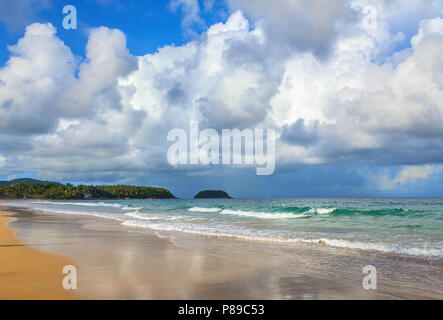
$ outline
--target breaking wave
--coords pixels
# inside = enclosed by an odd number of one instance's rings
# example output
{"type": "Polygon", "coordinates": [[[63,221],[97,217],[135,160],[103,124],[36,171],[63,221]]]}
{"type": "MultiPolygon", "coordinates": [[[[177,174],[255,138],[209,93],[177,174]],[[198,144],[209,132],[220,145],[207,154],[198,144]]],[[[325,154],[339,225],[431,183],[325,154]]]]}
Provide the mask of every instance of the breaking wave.
{"type": "Polygon", "coordinates": [[[245,217],[257,218],[262,219],[286,219],[301,218],[306,216],[304,214],[284,213],[275,213],[263,212],[249,211],[235,210],[225,209],[220,212],[220,213],[226,215],[235,215],[245,217]]]}
{"type": "Polygon", "coordinates": [[[211,213],[218,212],[222,210],[221,208],[216,208],[218,207],[212,208],[194,207],[188,209],[189,212],[194,212],[211,213]]]}

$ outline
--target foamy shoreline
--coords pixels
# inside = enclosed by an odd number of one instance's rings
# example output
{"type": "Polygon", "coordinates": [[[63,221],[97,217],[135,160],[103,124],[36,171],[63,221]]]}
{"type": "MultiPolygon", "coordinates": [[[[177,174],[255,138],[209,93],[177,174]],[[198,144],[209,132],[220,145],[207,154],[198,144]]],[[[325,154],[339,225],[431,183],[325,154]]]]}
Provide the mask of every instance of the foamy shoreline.
{"type": "MultiPolygon", "coordinates": [[[[340,210],[333,208],[297,208],[292,212],[266,212],[230,209],[221,207],[202,207],[194,206],[185,210],[189,213],[193,213],[193,217],[179,213],[166,216],[164,214],[148,213],[139,210],[143,208],[125,203],[103,202],[35,201],[19,202],[15,205],[30,207],[34,209],[54,213],[77,215],[87,215],[115,220],[128,227],[140,229],[147,229],[163,233],[180,232],[196,236],[227,238],[258,242],[266,242],[280,244],[304,243],[314,245],[321,245],[336,248],[340,248],[397,255],[407,258],[412,258],[441,261],[443,256],[441,247],[429,246],[425,243],[416,245],[398,241],[390,243],[374,235],[369,239],[358,239],[348,238],[335,234],[305,235],[301,238],[297,233],[287,234],[275,232],[250,232],[246,229],[239,229],[232,225],[228,228],[207,226],[199,223],[215,216],[226,217],[230,219],[242,218],[262,220],[266,222],[275,220],[286,219],[290,222],[312,216],[327,217],[340,210]],[[39,206],[41,205],[50,205],[49,209],[39,206]],[[106,212],[111,209],[115,211],[106,212]],[[39,204],[36,208],[34,204],[39,204]]],[[[364,235],[364,230],[360,231],[364,235]]]]}
{"type": "Polygon", "coordinates": [[[397,261],[381,256],[361,256],[349,250],[335,250],[322,246],[299,245],[290,247],[264,243],[239,241],[235,239],[207,238],[171,233],[168,238],[161,239],[149,230],[141,232],[121,225],[116,221],[87,216],[61,215],[17,210],[17,219],[13,226],[20,229],[18,236],[30,243],[48,243],[37,248],[42,250],[69,256],[75,259],[81,270],[79,295],[85,290],[86,298],[121,299],[261,299],[295,299],[340,298],[349,299],[442,298],[436,287],[442,275],[441,266],[411,261],[397,261]],[[382,271],[384,287],[374,293],[361,289],[361,264],[377,264],[382,271]],[[390,279],[395,279],[415,265],[415,273],[404,275],[412,289],[404,291],[402,284],[390,279]],[[432,281],[423,287],[420,274],[428,274],[432,281]],[[277,279],[288,279],[281,283],[277,279]],[[239,282],[247,285],[238,286],[239,282]]]}

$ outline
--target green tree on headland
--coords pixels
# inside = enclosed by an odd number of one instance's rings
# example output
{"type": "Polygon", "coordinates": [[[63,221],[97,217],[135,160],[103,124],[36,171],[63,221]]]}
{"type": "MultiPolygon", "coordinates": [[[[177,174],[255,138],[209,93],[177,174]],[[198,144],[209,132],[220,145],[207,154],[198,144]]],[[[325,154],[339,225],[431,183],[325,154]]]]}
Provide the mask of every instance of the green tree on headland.
{"type": "Polygon", "coordinates": [[[60,200],[80,200],[87,199],[91,200],[98,199],[102,200],[111,199],[168,199],[175,198],[171,192],[165,189],[161,188],[138,186],[121,185],[109,186],[92,186],[82,185],[74,186],[69,183],[65,185],[56,183],[49,183],[22,183],[6,185],[0,185],[0,199],[37,199],[60,200]]]}

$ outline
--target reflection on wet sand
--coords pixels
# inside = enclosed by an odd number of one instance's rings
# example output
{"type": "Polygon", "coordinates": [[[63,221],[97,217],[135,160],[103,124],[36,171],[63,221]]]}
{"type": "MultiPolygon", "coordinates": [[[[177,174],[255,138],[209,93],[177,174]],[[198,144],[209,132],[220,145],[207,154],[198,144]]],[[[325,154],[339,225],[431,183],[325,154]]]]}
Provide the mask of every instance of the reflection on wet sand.
{"type": "Polygon", "coordinates": [[[82,297],[94,299],[385,299],[408,298],[443,298],[441,291],[443,275],[441,264],[425,263],[421,261],[400,261],[379,255],[363,255],[347,250],[333,250],[323,246],[301,245],[287,246],[227,239],[162,233],[160,237],[151,232],[128,228],[115,221],[83,216],[56,215],[16,209],[17,220],[11,224],[20,230],[17,235],[25,242],[46,251],[72,257],[77,265],[79,281],[77,293],[82,297]],[[365,291],[361,284],[363,278],[362,267],[368,264],[376,264],[380,270],[379,290],[365,291]]]}

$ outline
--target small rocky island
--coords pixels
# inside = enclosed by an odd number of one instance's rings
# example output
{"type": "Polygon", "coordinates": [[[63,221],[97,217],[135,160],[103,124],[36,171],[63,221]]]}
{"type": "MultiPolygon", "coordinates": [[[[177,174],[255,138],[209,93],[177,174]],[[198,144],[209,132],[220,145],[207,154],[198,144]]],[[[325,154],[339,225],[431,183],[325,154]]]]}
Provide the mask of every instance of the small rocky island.
{"type": "Polygon", "coordinates": [[[198,193],[198,194],[194,196],[194,199],[229,199],[233,198],[229,196],[225,191],[217,190],[205,190],[198,193]]]}

